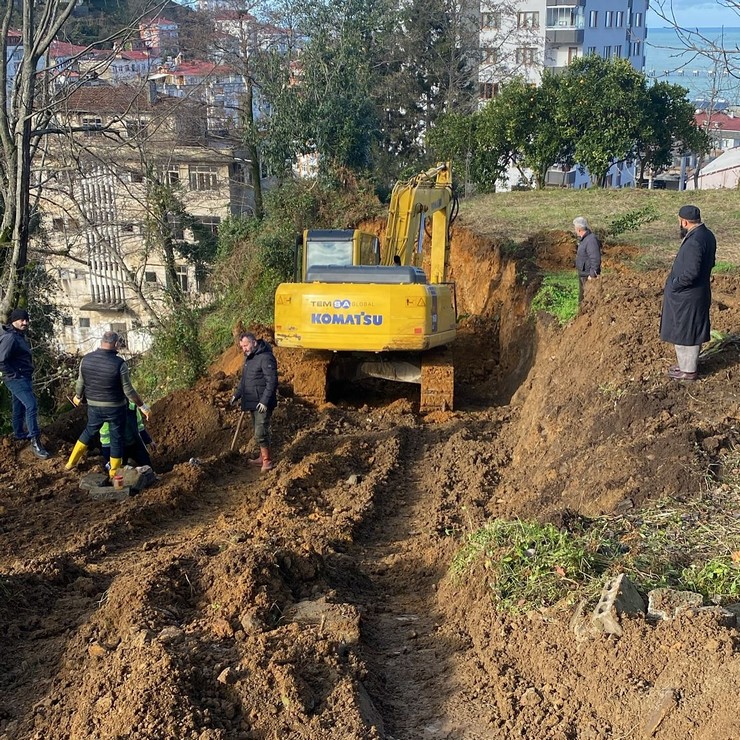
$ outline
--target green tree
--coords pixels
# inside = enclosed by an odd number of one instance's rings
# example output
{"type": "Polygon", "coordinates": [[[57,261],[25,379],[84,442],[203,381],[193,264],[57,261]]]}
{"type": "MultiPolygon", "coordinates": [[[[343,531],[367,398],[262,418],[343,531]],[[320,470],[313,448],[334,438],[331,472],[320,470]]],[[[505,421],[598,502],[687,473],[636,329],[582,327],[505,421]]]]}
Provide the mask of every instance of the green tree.
{"type": "Polygon", "coordinates": [[[575,60],[564,70],[560,81],[556,119],[566,138],[575,140],[574,157],[581,167],[586,169],[599,186],[605,186],[608,171],[613,164],[633,160],[644,110],[646,89],[645,76],[633,68],[628,60],[620,58],[606,60],[593,54],[575,60]]]}
{"type": "Polygon", "coordinates": [[[654,175],[671,165],[674,154],[682,155],[691,152],[701,155],[710,150],[711,142],[706,132],[697,127],[694,116],[694,106],[687,98],[688,90],[681,86],[663,82],[658,82],[647,89],[642,121],[638,131],[638,138],[636,144],[636,153],[638,164],[638,180],[643,183],[646,173],[654,175]]]}
{"type": "Polygon", "coordinates": [[[511,165],[518,167],[523,178],[525,169],[531,170],[536,185],[540,188],[545,187],[547,171],[555,164],[571,167],[574,160],[575,142],[567,129],[558,125],[557,112],[561,81],[561,77],[545,71],[540,86],[535,86],[522,79],[518,78],[503,86],[501,93],[482,110],[481,130],[487,132],[492,141],[497,142],[511,165]]]}

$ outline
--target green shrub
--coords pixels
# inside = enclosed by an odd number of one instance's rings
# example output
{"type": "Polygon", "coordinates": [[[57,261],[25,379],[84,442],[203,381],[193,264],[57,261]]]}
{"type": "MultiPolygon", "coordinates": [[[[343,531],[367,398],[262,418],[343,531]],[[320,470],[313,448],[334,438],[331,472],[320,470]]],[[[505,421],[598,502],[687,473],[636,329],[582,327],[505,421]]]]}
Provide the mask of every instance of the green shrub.
{"type": "Polygon", "coordinates": [[[590,533],[574,534],[557,529],[553,524],[542,524],[520,520],[496,520],[466,537],[467,541],[455,557],[452,564],[452,572],[459,575],[471,569],[473,564],[482,560],[486,573],[486,580],[493,593],[494,602],[504,610],[520,610],[553,605],[573,593],[603,571],[604,558],[599,552],[600,533],[594,530],[590,533]]]}
{"type": "Polygon", "coordinates": [[[153,340],[152,347],[139,360],[134,362],[132,372],[136,389],[149,400],[154,400],[180,388],[192,386],[196,380],[204,374],[207,366],[207,358],[200,336],[200,311],[186,305],[174,306],[166,321],[152,332],[153,340]]]}
{"type": "Polygon", "coordinates": [[[579,290],[578,285],[579,281],[578,274],[574,273],[549,273],[544,275],[542,283],[531,304],[531,312],[536,313],[543,311],[556,317],[561,325],[566,323],[577,315],[579,310],[578,295],[579,290]]]}
{"type": "Polygon", "coordinates": [[[605,231],[606,236],[612,237],[616,237],[628,232],[635,231],[643,225],[654,221],[658,219],[660,215],[654,205],[649,204],[639,209],[633,209],[621,215],[610,222],[605,231]]]}

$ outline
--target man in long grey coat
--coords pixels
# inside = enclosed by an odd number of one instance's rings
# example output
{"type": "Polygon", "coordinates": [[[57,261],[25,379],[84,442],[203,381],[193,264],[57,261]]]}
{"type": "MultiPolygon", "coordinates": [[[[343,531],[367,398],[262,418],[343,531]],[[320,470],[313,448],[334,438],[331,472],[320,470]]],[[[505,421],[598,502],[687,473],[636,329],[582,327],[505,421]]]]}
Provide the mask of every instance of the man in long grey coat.
{"type": "Polygon", "coordinates": [[[660,338],[675,345],[678,364],[671,367],[668,372],[670,377],[678,380],[693,381],[698,377],[697,367],[701,344],[710,339],[710,318],[709,314],[711,299],[710,276],[715,263],[716,241],[714,234],[702,223],[699,207],[684,204],[679,211],[680,232],[683,240],[665,285],[660,330],[660,338]]]}

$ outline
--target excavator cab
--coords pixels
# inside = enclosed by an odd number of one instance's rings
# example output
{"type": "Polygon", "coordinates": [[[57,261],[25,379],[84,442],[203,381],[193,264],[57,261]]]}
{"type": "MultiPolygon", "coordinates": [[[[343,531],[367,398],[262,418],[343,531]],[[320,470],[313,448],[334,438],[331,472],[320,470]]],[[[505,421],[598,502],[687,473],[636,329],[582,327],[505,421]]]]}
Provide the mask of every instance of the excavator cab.
{"type": "Polygon", "coordinates": [[[303,239],[298,241],[301,249],[300,258],[300,280],[306,283],[310,268],[320,266],[343,266],[376,265],[380,263],[380,243],[378,238],[372,234],[356,230],[306,230],[303,235],[303,239]]]}

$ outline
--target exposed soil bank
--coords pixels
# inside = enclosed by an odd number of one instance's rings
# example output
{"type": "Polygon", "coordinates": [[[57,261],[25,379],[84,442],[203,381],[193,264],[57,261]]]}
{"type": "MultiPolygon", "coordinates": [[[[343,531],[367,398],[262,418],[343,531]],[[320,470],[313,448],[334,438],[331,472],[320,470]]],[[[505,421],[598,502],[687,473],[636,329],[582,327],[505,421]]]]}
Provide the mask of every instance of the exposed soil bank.
{"type": "MultiPolygon", "coordinates": [[[[697,491],[704,474],[716,475],[720,452],[738,440],[738,352],[727,351],[702,364],[702,381],[686,386],[665,377],[672,351],[657,338],[662,274],[611,272],[587,298],[581,314],[566,328],[528,319],[531,271],[501,257],[496,247],[458,229],[453,243],[452,266],[461,314],[467,314],[456,350],[460,411],[419,417],[413,391],[350,389],[337,404],[315,409],[293,398],[289,383],[295,356],[278,350],[282,395],[274,419],[277,469],[262,477],[244,462],[252,447],[248,430],[241,435],[239,453],[228,453],[237,417],[226,407],[241,360],[234,350],[193,390],[179,392],[155,405],[151,432],[160,445],[155,463],[164,473],[158,485],[123,503],[93,501],[78,489],[79,473],[64,473],[63,464],[81,422],[79,411],[47,431],[54,458],[42,463],[3,439],[0,450],[0,737],[49,739],[118,738],[258,739],[441,738],[731,738],[739,735],[734,687],[740,683],[736,630],[721,627],[706,617],[653,625],[626,619],[624,637],[577,642],[566,616],[536,613],[515,619],[495,615],[481,578],[468,584],[450,579],[448,566],[463,534],[493,516],[525,516],[564,522],[572,511],[588,516],[697,491]]],[[[716,277],[712,321],[719,330],[739,330],[740,304],[736,278],[716,277]]],[[[572,255],[564,237],[534,245],[529,258],[563,266],[572,255]]],[[[80,472],[98,465],[91,456],[80,472]]]]}

